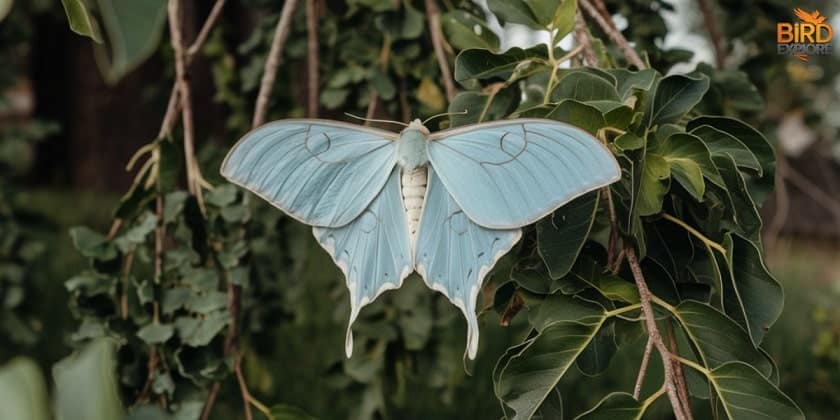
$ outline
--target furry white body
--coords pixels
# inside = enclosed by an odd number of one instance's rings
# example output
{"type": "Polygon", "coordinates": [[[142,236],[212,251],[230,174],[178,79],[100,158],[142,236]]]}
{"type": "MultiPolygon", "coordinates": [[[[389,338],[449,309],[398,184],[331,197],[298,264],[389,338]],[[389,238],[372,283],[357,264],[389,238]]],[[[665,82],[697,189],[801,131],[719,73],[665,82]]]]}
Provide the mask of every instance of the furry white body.
{"type": "Polygon", "coordinates": [[[410,123],[409,127],[402,131],[397,141],[397,159],[401,172],[401,188],[403,203],[408,223],[410,239],[413,246],[415,240],[425,199],[428,180],[428,158],[427,145],[429,132],[418,119],[410,123]]]}

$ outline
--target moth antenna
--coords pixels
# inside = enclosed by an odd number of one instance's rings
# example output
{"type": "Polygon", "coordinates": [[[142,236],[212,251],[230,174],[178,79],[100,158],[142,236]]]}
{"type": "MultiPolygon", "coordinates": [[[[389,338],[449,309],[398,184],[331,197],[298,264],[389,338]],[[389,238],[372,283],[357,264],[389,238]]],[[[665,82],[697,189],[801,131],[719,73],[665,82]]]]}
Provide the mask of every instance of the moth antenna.
{"type": "Polygon", "coordinates": [[[422,124],[424,125],[428,122],[436,118],[443,117],[441,116],[458,115],[464,115],[468,114],[468,110],[464,110],[459,112],[449,112],[437,114],[430,117],[423,121],[422,124]]]}
{"type": "Polygon", "coordinates": [[[376,122],[396,124],[407,127],[410,125],[403,122],[390,120],[377,119],[373,119],[357,116],[347,112],[344,112],[345,115],[356,119],[368,122],[376,122]]]}

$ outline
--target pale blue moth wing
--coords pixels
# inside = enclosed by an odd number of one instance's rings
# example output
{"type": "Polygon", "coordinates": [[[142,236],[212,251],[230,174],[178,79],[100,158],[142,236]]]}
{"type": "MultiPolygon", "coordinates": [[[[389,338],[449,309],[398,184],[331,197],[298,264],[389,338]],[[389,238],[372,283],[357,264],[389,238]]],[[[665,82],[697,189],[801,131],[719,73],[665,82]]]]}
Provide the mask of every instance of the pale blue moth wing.
{"type": "Polygon", "coordinates": [[[467,353],[470,359],[474,359],[477,353],[479,332],[476,311],[477,294],[485,276],[502,256],[507,253],[520,238],[521,229],[496,230],[483,227],[471,221],[464,213],[431,167],[428,172],[428,184],[424,206],[417,235],[415,257],[416,269],[430,288],[441,292],[448,297],[450,301],[462,311],[467,321],[468,332],[467,339],[467,353]]]}
{"type": "Polygon", "coordinates": [[[316,120],[285,120],[264,125],[247,134],[231,149],[222,165],[222,175],[231,181],[250,190],[301,222],[315,226],[334,227],[343,226],[355,219],[365,210],[381,190],[396,164],[394,133],[337,122],[316,120]]]}
{"type": "Polygon", "coordinates": [[[345,275],[351,302],[351,311],[346,337],[345,350],[348,358],[352,355],[353,343],[351,327],[362,307],[371,302],[384,291],[400,287],[403,281],[413,270],[413,261],[409,236],[408,224],[402,202],[399,178],[399,169],[393,169],[389,178],[379,194],[360,216],[348,224],[337,228],[315,227],[313,231],[317,240],[327,251],[345,275]]]}
{"type": "Polygon", "coordinates": [[[537,221],[571,200],[585,193],[607,185],[620,179],[620,170],[617,162],[610,151],[592,135],[574,126],[549,120],[531,119],[521,119],[474,125],[431,134],[428,149],[430,163],[453,198],[472,221],[487,228],[500,229],[518,228],[537,221]]]}

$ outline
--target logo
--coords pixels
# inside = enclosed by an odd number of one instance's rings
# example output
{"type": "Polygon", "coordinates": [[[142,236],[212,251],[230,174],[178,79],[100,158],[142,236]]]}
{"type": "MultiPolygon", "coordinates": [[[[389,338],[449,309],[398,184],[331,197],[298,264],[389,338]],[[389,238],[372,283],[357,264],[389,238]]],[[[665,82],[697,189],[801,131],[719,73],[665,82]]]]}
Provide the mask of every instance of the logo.
{"type": "Polygon", "coordinates": [[[809,56],[814,55],[825,56],[833,53],[833,46],[831,42],[833,35],[833,29],[831,25],[825,22],[826,17],[821,15],[819,9],[809,13],[797,7],[793,12],[802,21],[794,23],[784,22],[777,23],[777,53],[781,55],[792,55],[803,61],[808,61],[809,56]]]}

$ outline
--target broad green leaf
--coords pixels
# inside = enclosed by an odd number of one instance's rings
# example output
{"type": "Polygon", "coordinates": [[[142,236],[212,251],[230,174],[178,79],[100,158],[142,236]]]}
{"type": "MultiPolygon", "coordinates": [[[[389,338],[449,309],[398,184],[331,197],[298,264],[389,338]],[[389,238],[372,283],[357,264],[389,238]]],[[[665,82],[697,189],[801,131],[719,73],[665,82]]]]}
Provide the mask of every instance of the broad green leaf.
{"type": "Polygon", "coordinates": [[[734,137],[749,148],[761,166],[761,176],[755,177],[745,174],[749,192],[754,202],[760,205],[763,204],[774,188],[776,163],[774,149],[762,134],[754,128],[737,119],[726,117],[705,116],[693,120],[688,124],[687,129],[691,130],[695,127],[702,125],[709,125],[734,137]]]}
{"type": "Polygon", "coordinates": [[[636,135],[630,132],[628,132],[619,136],[613,141],[613,145],[621,152],[637,150],[645,146],[645,142],[643,138],[636,135]]]}
{"type": "Polygon", "coordinates": [[[601,101],[588,101],[587,104],[597,108],[602,112],[607,125],[607,126],[623,130],[627,128],[633,120],[634,112],[632,108],[616,101],[603,100],[601,101]]]}
{"type": "Polygon", "coordinates": [[[227,326],[230,320],[230,315],[225,311],[218,311],[210,314],[205,317],[200,319],[187,316],[177,318],[175,321],[175,326],[179,336],[184,343],[190,346],[195,347],[205,346],[211,342],[213,338],[227,326]]]}
{"type": "MultiPolygon", "coordinates": [[[[709,125],[700,125],[690,131],[690,133],[702,139],[713,156],[724,155],[728,155],[734,160],[738,167],[751,169],[756,171],[760,174],[762,170],[760,164],[755,156],[750,149],[736,138],[709,125]]],[[[689,122],[689,127],[693,124],[689,122]]]]}
{"type": "Polygon", "coordinates": [[[730,420],[776,419],[781,420],[804,420],[805,417],[797,405],[751,366],[741,362],[730,362],[711,371],[708,378],[719,397],[725,411],[730,420]]]}
{"type": "Polygon", "coordinates": [[[60,420],[83,419],[88,420],[110,420],[123,418],[123,412],[117,388],[116,362],[114,352],[114,343],[109,339],[100,339],[90,343],[82,350],[58,362],[53,368],[53,377],[56,389],[55,394],[55,408],[60,420]]]}
{"type": "Polygon", "coordinates": [[[310,415],[300,408],[294,406],[283,404],[271,406],[271,413],[274,419],[275,420],[315,420],[315,417],[310,415]]]}
{"type": "Polygon", "coordinates": [[[539,418],[541,420],[563,420],[563,405],[562,396],[558,388],[555,388],[549,395],[537,411],[535,418],[539,418]]]}
{"type": "MultiPolygon", "coordinates": [[[[551,25],[556,32],[553,40],[555,44],[559,43],[562,39],[572,31],[574,27],[577,8],[577,0],[563,0],[559,7],[557,7],[552,20],[551,25]]],[[[548,0],[548,2],[556,4],[556,1],[552,0],[548,0]]],[[[540,0],[545,2],[547,0],[540,0]]]]}
{"type": "Polygon", "coordinates": [[[608,81],[588,71],[577,71],[569,71],[566,75],[560,78],[550,96],[552,102],[558,102],[567,99],[572,99],[583,102],[590,101],[599,101],[606,100],[620,102],[615,86],[608,81]]]}
{"type": "Polygon", "coordinates": [[[500,89],[497,93],[471,92],[462,92],[457,95],[450,104],[449,108],[449,112],[458,113],[462,113],[466,110],[466,114],[456,114],[451,116],[452,127],[456,127],[479,122],[491,121],[503,118],[509,114],[515,107],[518,102],[519,90],[513,86],[500,89]]]}
{"type": "Polygon", "coordinates": [[[396,94],[396,87],[388,74],[384,71],[378,68],[377,68],[372,71],[369,81],[371,86],[383,100],[392,100],[396,94]]]}
{"type": "Polygon", "coordinates": [[[446,104],[446,98],[438,85],[433,81],[429,77],[422,79],[415,93],[416,99],[424,106],[433,111],[439,111],[444,109],[446,104]]]}
{"type": "Polygon", "coordinates": [[[554,322],[565,321],[571,321],[582,322],[588,324],[600,322],[600,320],[603,316],[604,309],[597,303],[576,296],[561,294],[548,295],[543,297],[535,298],[531,295],[524,294],[523,298],[528,309],[529,313],[529,322],[537,331],[541,331],[554,322]]]}
{"type": "Polygon", "coordinates": [[[669,189],[668,181],[671,175],[670,166],[666,160],[661,156],[653,153],[649,153],[645,156],[643,165],[638,193],[636,210],[640,216],[646,216],[660,213],[664,198],[669,189]]]}
{"type": "Polygon", "coordinates": [[[723,101],[725,106],[744,111],[762,111],[765,107],[764,99],[756,87],[750,80],[745,72],[736,70],[722,71],[719,70],[714,73],[712,80],[713,85],[721,92],[723,101]]]}
{"type": "Polygon", "coordinates": [[[709,79],[704,76],[697,78],[681,75],[672,75],[661,79],[655,91],[654,98],[648,111],[648,126],[661,125],[667,123],[675,123],[698,103],[708,89],[709,79]]]}
{"type": "Polygon", "coordinates": [[[70,29],[78,34],[89,37],[98,43],[102,43],[102,37],[95,20],[91,15],[83,0],[61,0],[63,6],[69,23],[70,29]]]}
{"type": "Polygon", "coordinates": [[[148,344],[158,344],[166,342],[174,333],[174,327],[169,324],[151,323],[138,330],[137,336],[148,344]]]}
{"type": "Polygon", "coordinates": [[[732,158],[726,155],[712,157],[722,178],[726,184],[726,188],[723,192],[724,196],[729,199],[731,204],[727,207],[726,211],[731,213],[730,217],[731,229],[740,233],[751,240],[759,241],[762,221],[756,205],[749,194],[746,184],[741,172],[737,169],[732,158]]]}
{"type": "Polygon", "coordinates": [[[90,258],[95,258],[101,260],[110,260],[117,257],[118,253],[116,247],[108,241],[106,237],[94,231],[87,227],[82,226],[71,228],[69,232],[74,246],[83,256],[90,258]]]}
{"type": "Polygon", "coordinates": [[[579,322],[561,321],[550,324],[537,335],[525,341],[522,345],[513,347],[503,356],[494,373],[496,379],[495,390],[497,396],[514,414],[513,419],[530,419],[554,389],[561,378],[599,330],[604,318],[602,310],[602,316],[596,322],[585,324],[579,322]]]}
{"type": "Polygon", "coordinates": [[[562,101],[547,113],[543,118],[569,123],[594,135],[602,128],[607,125],[600,111],[595,107],[573,100],[570,99],[562,101]]]}
{"type": "Polygon", "coordinates": [[[487,0],[487,7],[494,13],[501,23],[515,23],[525,25],[532,29],[544,29],[538,22],[532,11],[523,0],[487,0]]]}
{"type": "Polygon", "coordinates": [[[40,369],[32,360],[24,358],[16,358],[3,365],[0,369],[0,405],[0,418],[5,419],[46,420],[52,419],[48,407],[49,395],[40,369]]]}
{"type": "Polygon", "coordinates": [[[604,271],[603,265],[588,255],[582,255],[576,262],[572,270],[567,277],[573,278],[579,283],[585,284],[596,289],[601,295],[610,300],[631,303],[639,303],[639,298],[638,291],[633,284],[615,275],[604,271]]]}
{"type": "Polygon", "coordinates": [[[655,150],[659,154],[669,163],[671,174],[697,201],[702,201],[705,190],[704,177],[719,186],[724,187],[724,183],[712,159],[709,151],[700,138],[687,133],[677,133],[670,136],[664,141],[657,144],[655,150]]]}
{"type": "Polygon", "coordinates": [[[167,18],[166,0],[145,0],[141,2],[134,0],[98,0],[98,9],[101,14],[108,40],[108,53],[102,47],[96,51],[101,59],[98,62],[105,78],[110,83],[115,83],[150,57],[157,49],[160,43],[167,18]]]}
{"type": "Polygon", "coordinates": [[[528,6],[536,20],[543,28],[548,28],[552,23],[556,11],[559,5],[564,0],[521,0],[528,6]]]}
{"type": "Polygon", "coordinates": [[[724,281],[724,304],[725,312],[747,329],[755,347],[760,344],[766,332],[778,318],[781,313],[784,302],[784,293],[781,285],[770,273],[764,264],[760,250],[755,244],[736,234],[728,233],[725,237],[723,245],[727,251],[728,272],[730,281],[724,281]]]}
{"type": "Polygon", "coordinates": [[[342,88],[327,88],[321,92],[319,100],[322,105],[328,109],[335,109],[341,107],[345,103],[348,96],[350,92],[350,90],[342,88]]]}
{"type": "Polygon", "coordinates": [[[645,411],[640,402],[635,399],[632,395],[622,392],[614,392],[609,394],[605,397],[593,408],[576,417],[575,420],[640,420],[645,411]]]}
{"type": "Polygon", "coordinates": [[[556,210],[553,214],[537,223],[537,249],[547,267],[552,278],[559,278],[566,275],[571,269],[590,232],[597,209],[600,195],[598,191],[594,191],[577,198],[556,210]]]}
{"type": "Polygon", "coordinates": [[[620,68],[616,69],[612,69],[606,70],[617,79],[617,91],[621,101],[625,100],[637,90],[648,91],[650,90],[659,73],[652,69],[633,71],[627,69],[620,68]]]}
{"type": "Polygon", "coordinates": [[[393,10],[388,10],[378,14],[375,19],[375,24],[378,29],[390,36],[391,40],[404,40],[415,39],[419,37],[423,34],[424,26],[424,14],[408,4],[399,11],[393,10]]]}
{"type": "Polygon", "coordinates": [[[588,376],[594,376],[599,375],[607,370],[614,355],[616,354],[618,347],[615,341],[615,326],[613,322],[608,322],[606,325],[602,326],[577,359],[576,364],[579,370],[584,374],[588,376]]]}
{"type": "Polygon", "coordinates": [[[476,48],[487,50],[498,50],[500,42],[498,37],[491,28],[486,25],[485,20],[463,10],[454,10],[444,14],[441,18],[442,27],[446,35],[447,41],[454,47],[461,50],[476,48]]]}
{"type": "Polygon", "coordinates": [[[542,259],[535,256],[535,257],[521,259],[515,263],[511,270],[510,279],[518,285],[528,291],[541,294],[549,294],[559,290],[563,290],[564,282],[552,279],[542,259]]]}
{"type": "Polygon", "coordinates": [[[486,49],[468,49],[461,52],[456,56],[454,75],[455,80],[461,82],[473,79],[478,79],[482,80],[495,78],[512,81],[528,76],[534,72],[545,71],[549,69],[546,63],[547,55],[547,49],[545,45],[540,45],[526,49],[515,47],[498,54],[486,49]]]}
{"type": "Polygon", "coordinates": [[[687,335],[698,351],[704,365],[712,370],[725,363],[735,361],[745,362],[760,370],[764,377],[769,377],[772,371],[772,366],[763,354],[754,346],[748,334],[739,325],[712,306],[699,302],[688,300],[677,306],[675,314],[687,335]]]}

